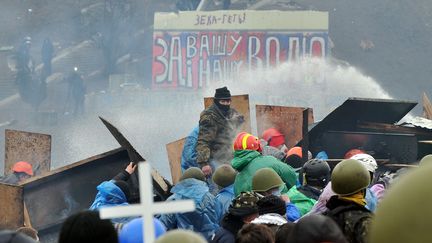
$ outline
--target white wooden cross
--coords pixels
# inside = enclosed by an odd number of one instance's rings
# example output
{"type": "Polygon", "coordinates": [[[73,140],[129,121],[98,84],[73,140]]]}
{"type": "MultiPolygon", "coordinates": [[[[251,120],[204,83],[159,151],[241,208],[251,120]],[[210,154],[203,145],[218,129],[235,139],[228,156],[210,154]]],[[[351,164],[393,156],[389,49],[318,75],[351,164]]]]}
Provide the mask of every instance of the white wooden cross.
{"type": "Polygon", "coordinates": [[[164,202],[153,202],[153,187],[151,173],[151,165],[147,162],[143,162],[138,164],[140,195],[140,200],[141,204],[136,204],[124,206],[119,206],[102,208],[99,210],[101,219],[106,219],[123,217],[142,216],[144,221],[143,226],[143,240],[147,243],[153,243],[155,240],[153,217],[155,214],[170,213],[176,213],[194,211],[195,209],[195,204],[193,200],[187,200],[164,202]]]}

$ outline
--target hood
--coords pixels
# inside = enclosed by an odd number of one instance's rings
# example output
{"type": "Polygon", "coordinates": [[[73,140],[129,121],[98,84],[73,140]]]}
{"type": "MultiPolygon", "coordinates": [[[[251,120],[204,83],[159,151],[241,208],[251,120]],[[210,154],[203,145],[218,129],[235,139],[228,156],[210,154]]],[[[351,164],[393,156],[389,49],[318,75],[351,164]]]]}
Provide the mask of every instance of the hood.
{"type": "Polygon", "coordinates": [[[181,198],[188,199],[192,199],[196,202],[200,202],[203,196],[208,192],[209,192],[209,189],[206,183],[202,181],[193,178],[189,178],[181,181],[176,184],[171,190],[172,193],[178,195],[176,196],[181,196],[181,198]]]}
{"type": "Polygon", "coordinates": [[[258,152],[253,150],[238,150],[234,152],[234,157],[232,161],[232,167],[238,171],[240,172],[242,170],[253,160],[262,155],[258,152]]]}
{"type": "Polygon", "coordinates": [[[121,189],[116,185],[115,185],[113,181],[112,180],[110,181],[106,181],[97,186],[97,189],[102,196],[106,198],[109,198],[109,201],[113,203],[121,203],[126,202],[126,198],[125,195],[121,189]]]}
{"type": "Polygon", "coordinates": [[[219,193],[223,193],[226,192],[234,195],[234,184],[232,184],[228,186],[223,188],[219,191],[219,193]]]}

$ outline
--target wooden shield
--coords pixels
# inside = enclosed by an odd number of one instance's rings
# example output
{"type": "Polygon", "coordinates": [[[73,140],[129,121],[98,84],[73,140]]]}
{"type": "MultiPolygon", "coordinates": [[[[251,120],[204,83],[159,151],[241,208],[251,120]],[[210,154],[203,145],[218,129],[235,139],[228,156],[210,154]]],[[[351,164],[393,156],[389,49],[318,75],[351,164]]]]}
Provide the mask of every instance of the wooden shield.
{"type": "MultiPolygon", "coordinates": [[[[256,105],[256,110],[257,128],[258,134],[261,138],[262,133],[267,129],[273,127],[277,129],[285,135],[285,142],[288,148],[292,147],[299,142],[302,138],[302,126],[303,116],[302,112],[306,109],[301,107],[288,107],[280,106],[260,105],[256,105]]],[[[313,111],[310,107],[309,112],[308,124],[312,124],[314,122],[313,111]]]]}
{"type": "Polygon", "coordinates": [[[24,215],[23,192],[23,188],[20,186],[5,184],[0,183],[0,198],[1,202],[0,213],[0,229],[15,229],[24,225],[24,215]]]}
{"type": "MultiPolygon", "coordinates": [[[[240,131],[244,131],[250,133],[251,133],[250,109],[249,100],[249,95],[245,94],[247,95],[236,95],[232,96],[231,101],[232,99],[231,107],[235,109],[241,114],[244,116],[245,121],[240,130],[240,131]]],[[[214,97],[205,97],[204,100],[204,104],[205,108],[207,108],[213,104],[214,97]]]]}
{"type": "Polygon", "coordinates": [[[34,172],[34,175],[39,175],[50,170],[51,158],[51,135],[20,131],[12,130],[5,130],[5,166],[4,170],[5,174],[10,174],[13,164],[19,161],[26,161],[32,164],[34,172]]]}
{"type": "Polygon", "coordinates": [[[170,165],[170,167],[172,179],[173,184],[176,184],[179,180],[182,174],[181,169],[181,157],[184,145],[186,138],[182,138],[182,139],[172,142],[166,145],[166,148],[170,165]]]}

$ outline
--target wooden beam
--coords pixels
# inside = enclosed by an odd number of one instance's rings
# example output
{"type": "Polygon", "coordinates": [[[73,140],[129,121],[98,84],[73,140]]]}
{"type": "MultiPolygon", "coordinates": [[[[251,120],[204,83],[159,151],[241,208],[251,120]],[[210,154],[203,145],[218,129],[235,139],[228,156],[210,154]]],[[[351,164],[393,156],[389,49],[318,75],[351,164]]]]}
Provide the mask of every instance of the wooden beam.
{"type": "Polygon", "coordinates": [[[358,129],[359,128],[366,129],[374,131],[383,132],[403,133],[406,134],[406,133],[419,135],[428,136],[432,136],[432,132],[425,130],[427,129],[412,127],[405,127],[391,124],[381,123],[365,122],[361,122],[357,124],[358,129]]]}
{"type": "Polygon", "coordinates": [[[432,104],[425,92],[423,94],[423,111],[424,117],[428,119],[432,119],[432,104]]]}

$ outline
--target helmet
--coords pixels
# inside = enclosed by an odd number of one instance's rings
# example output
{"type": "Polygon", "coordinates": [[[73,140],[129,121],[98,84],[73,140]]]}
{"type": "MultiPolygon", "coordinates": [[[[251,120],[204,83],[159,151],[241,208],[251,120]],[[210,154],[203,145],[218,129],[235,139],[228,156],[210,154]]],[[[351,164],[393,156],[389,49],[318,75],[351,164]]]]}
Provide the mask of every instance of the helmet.
{"type": "Polygon", "coordinates": [[[354,194],[368,187],[370,180],[370,174],[362,163],[356,160],[352,159],[343,160],[338,164],[334,167],[331,177],[332,185],[332,189],[336,194],[344,196],[354,194]]]}
{"type": "Polygon", "coordinates": [[[260,142],[258,138],[250,134],[245,132],[240,132],[236,137],[234,142],[233,147],[235,151],[240,150],[254,150],[261,151],[261,147],[260,142]]]}
{"type": "Polygon", "coordinates": [[[230,165],[224,164],[217,168],[212,178],[215,184],[223,188],[228,186],[234,183],[237,172],[230,165]]]}
{"type": "Polygon", "coordinates": [[[430,193],[430,186],[432,183],[432,163],[427,163],[418,168],[413,169],[406,174],[403,175],[389,188],[376,211],[370,226],[369,237],[369,242],[373,243],[384,242],[432,242],[432,235],[429,229],[430,223],[432,216],[432,211],[430,206],[427,202],[432,201],[432,193],[430,193]]]}
{"type": "Polygon", "coordinates": [[[178,230],[172,230],[168,232],[164,235],[156,240],[155,243],[176,243],[180,242],[185,243],[206,243],[207,241],[200,235],[190,230],[176,229],[178,230]]]}
{"type": "MultiPolygon", "coordinates": [[[[134,219],[123,226],[119,235],[119,243],[142,243],[143,241],[143,218],[138,218],[134,219]]],[[[163,225],[159,219],[153,218],[153,222],[155,233],[155,238],[157,238],[164,234],[165,234],[166,230],[164,225],[163,225]]]]}
{"type": "Polygon", "coordinates": [[[263,132],[262,137],[268,144],[269,146],[276,147],[285,143],[285,138],[283,134],[276,129],[274,128],[269,128],[263,132]]]}
{"type": "Polygon", "coordinates": [[[323,187],[328,183],[330,179],[330,175],[331,171],[330,167],[326,161],[317,159],[311,159],[304,164],[302,170],[303,174],[306,179],[306,184],[316,185],[323,186],[323,187]]]}
{"type": "Polygon", "coordinates": [[[344,159],[348,159],[357,154],[365,154],[366,152],[362,150],[358,149],[353,149],[349,150],[344,156],[344,159]]]}
{"type": "Polygon", "coordinates": [[[354,159],[359,161],[365,166],[368,171],[374,173],[378,166],[376,161],[371,155],[363,153],[361,154],[357,154],[351,157],[351,159],[354,159]]]}
{"type": "Polygon", "coordinates": [[[426,164],[432,163],[432,154],[431,154],[424,156],[419,163],[420,166],[424,166],[426,164]]]}
{"type": "MultiPolygon", "coordinates": [[[[294,147],[288,150],[287,155],[288,156],[295,154],[296,155],[300,157],[301,159],[302,157],[302,147],[297,146],[295,147],[294,147]]],[[[308,153],[308,159],[312,159],[312,154],[309,150],[308,153]]]]}
{"type": "Polygon", "coordinates": [[[201,169],[200,169],[196,167],[192,167],[188,169],[187,169],[180,178],[180,181],[187,179],[193,178],[198,180],[205,181],[206,181],[205,175],[204,174],[201,169]]]}
{"type": "Polygon", "coordinates": [[[32,165],[29,163],[25,161],[19,161],[14,164],[12,168],[12,171],[17,172],[22,172],[27,174],[31,176],[33,176],[33,172],[32,165]]]}
{"type": "Polygon", "coordinates": [[[269,168],[264,168],[257,170],[254,175],[252,181],[252,190],[255,191],[260,192],[264,192],[276,187],[280,187],[280,186],[284,185],[284,183],[280,177],[273,169],[269,168]]]}

